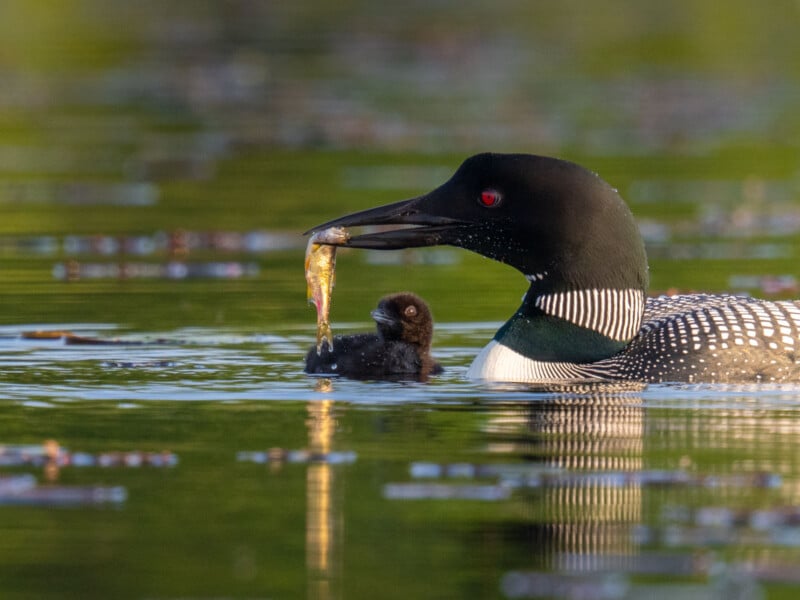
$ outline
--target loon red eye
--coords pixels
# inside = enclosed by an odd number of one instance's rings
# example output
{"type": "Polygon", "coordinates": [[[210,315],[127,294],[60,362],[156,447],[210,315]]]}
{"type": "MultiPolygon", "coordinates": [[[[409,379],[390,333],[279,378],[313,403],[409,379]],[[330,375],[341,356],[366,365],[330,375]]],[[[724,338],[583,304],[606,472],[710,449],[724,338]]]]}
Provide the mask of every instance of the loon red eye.
{"type": "Polygon", "coordinates": [[[502,198],[501,194],[497,191],[492,189],[487,189],[481,193],[479,201],[481,205],[488,208],[492,208],[498,206],[501,202],[502,198]]]}

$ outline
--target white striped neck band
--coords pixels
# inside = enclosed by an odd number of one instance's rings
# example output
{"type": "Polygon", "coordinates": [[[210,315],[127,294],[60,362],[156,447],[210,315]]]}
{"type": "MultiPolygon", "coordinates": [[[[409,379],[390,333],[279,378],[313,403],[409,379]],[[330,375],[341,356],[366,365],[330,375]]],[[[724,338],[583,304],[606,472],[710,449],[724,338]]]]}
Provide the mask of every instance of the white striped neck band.
{"type": "Polygon", "coordinates": [[[551,293],[538,296],[534,299],[534,305],[547,315],[557,317],[584,328],[597,332],[614,340],[625,341],[632,339],[640,330],[645,303],[643,291],[638,289],[585,289],[572,291],[551,293]]]}

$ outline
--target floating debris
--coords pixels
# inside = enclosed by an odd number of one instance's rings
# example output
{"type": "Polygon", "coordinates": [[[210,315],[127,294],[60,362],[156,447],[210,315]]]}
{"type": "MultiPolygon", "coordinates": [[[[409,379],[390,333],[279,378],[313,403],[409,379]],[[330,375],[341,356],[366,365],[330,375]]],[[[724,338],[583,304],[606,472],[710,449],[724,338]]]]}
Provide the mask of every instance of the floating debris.
{"type": "Polygon", "coordinates": [[[793,526],[795,527],[800,526],[800,507],[796,506],[790,506],[771,509],[759,509],[750,511],[744,513],[750,527],[760,530],[776,527],[793,526]]]}
{"type": "Polygon", "coordinates": [[[277,464],[290,463],[315,463],[338,464],[350,464],[355,462],[357,457],[356,452],[348,451],[314,452],[305,449],[295,450],[289,450],[281,448],[273,448],[266,451],[242,451],[237,453],[237,462],[251,462],[259,464],[273,463],[277,464]]]}
{"type": "Polygon", "coordinates": [[[800,507],[791,506],[779,507],[772,509],[736,509],[718,506],[709,506],[692,509],[682,506],[668,506],[662,510],[662,519],[667,522],[705,526],[730,527],[750,527],[757,530],[766,530],[777,527],[800,527],[800,507]]]}
{"type": "Polygon", "coordinates": [[[42,466],[48,462],[57,462],[61,460],[62,450],[59,445],[55,440],[48,440],[41,444],[4,445],[0,445],[0,466],[20,466],[25,465],[42,466]]]}
{"type": "Polygon", "coordinates": [[[675,242],[659,243],[652,243],[647,245],[648,258],[668,260],[744,260],[763,259],[791,259],[794,255],[794,248],[790,243],[768,242],[754,243],[742,240],[736,241],[675,242]]]}
{"type": "Polygon", "coordinates": [[[33,331],[24,331],[20,333],[20,339],[31,340],[60,341],[67,345],[99,345],[122,346],[164,345],[180,343],[174,340],[169,340],[161,338],[150,340],[131,340],[115,338],[100,338],[93,336],[87,336],[79,335],[69,331],[61,330],[35,330],[33,331]]]}
{"type": "MultiPolygon", "coordinates": [[[[693,547],[691,553],[643,552],[636,554],[564,553],[555,555],[553,569],[558,572],[590,574],[595,573],[618,573],[628,575],[650,575],[693,578],[700,577],[710,577],[715,579],[716,589],[720,589],[722,585],[746,586],[745,592],[733,597],[753,598],[747,593],[759,590],[755,585],[755,580],[777,583],[800,584],[800,575],[796,564],[776,561],[768,555],[761,559],[755,559],[744,562],[725,563],[715,551],[698,551],[693,547]]],[[[644,591],[643,586],[632,585],[630,591],[635,593],[625,597],[651,597],[637,592],[644,591]]],[[[669,593],[670,587],[665,590],[672,597],[684,597],[675,590],[669,593]]],[[[699,597],[710,597],[704,593],[699,597]]]]}
{"type": "Polygon", "coordinates": [[[511,571],[503,576],[500,586],[504,595],[509,598],[555,598],[589,600],[616,600],[626,597],[630,587],[629,579],[617,574],[589,575],[567,575],[555,573],[511,571]]]}
{"type": "Polygon", "coordinates": [[[176,455],[170,452],[135,452],[117,452],[94,455],[83,453],[75,453],[69,456],[70,460],[69,465],[85,467],[89,466],[110,467],[139,467],[144,466],[161,468],[162,467],[175,467],[179,462],[176,455]]]}
{"type": "Polygon", "coordinates": [[[88,336],[81,336],[65,330],[35,330],[33,331],[24,331],[19,334],[21,339],[29,340],[62,341],[69,344],[114,344],[119,345],[135,343],[116,339],[105,339],[88,336]]]}
{"type": "Polygon", "coordinates": [[[669,548],[693,547],[698,548],[711,548],[723,546],[742,545],[768,545],[786,548],[800,548],[800,527],[775,527],[767,529],[758,530],[746,527],[718,525],[707,525],[687,526],[672,524],[665,527],[638,526],[633,533],[633,541],[638,544],[661,544],[669,548]]]}
{"type": "Polygon", "coordinates": [[[179,363],[169,360],[152,360],[148,361],[106,361],[101,364],[102,366],[112,368],[135,369],[166,368],[174,367],[179,363]]]}
{"type": "Polygon", "coordinates": [[[127,501],[127,490],[120,486],[107,487],[103,486],[63,486],[48,485],[44,486],[36,486],[16,491],[4,491],[0,488],[0,505],[53,506],[65,506],[111,504],[119,504],[127,501]]]}
{"type": "Polygon", "coordinates": [[[222,262],[217,261],[189,263],[174,261],[162,264],[133,262],[117,263],[81,263],[73,259],[64,263],[54,265],[52,272],[54,278],[61,281],[98,280],[107,279],[123,280],[130,279],[166,279],[171,280],[194,279],[237,279],[257,276],[260,271],[259,265],[255,263],[244,263],[236,261],[222,262]]]}
{"type": "Polygon", "coordinates": [[[59,330],[38,330],[34,331],[23,331],[20,335],[20,339],[41,340],[61,340],[68,336],[75,335],[70,332],[59,330]]]}
{"type": "Polygon", "coordinates": [[[159,192],[158,187],[152,183],[142,182],[111,183],[107,182],[86,182],[7,181],[0,183],[0,204],[46,204],[55,203],[73,206],[98,205],[125,206],[151,206],[157,203],[159,192]]]}
{"type": "Polygon", "coordinates": [[[0,496],[11,494],[17,494],[30,489],[36,486],[36,480],[34,476],[26,474],[22,475],[6,476],[0,476],[0,496]]]}
{"type": "Polygon", "coordinates": [[[722,598],[730,600],[756,600],[764,597],[764,592],[750,573],[740,571],[723,563],[714,565],[716,573],[704,583],[632,583],[626,574],[615,572],[608,573],[572,574],[513,571],[504,575],[500,585],[502,593],[509,598],[558,598],[566,600],[616,600],[626,598],[672,598],[704,600],[722,598]]]}
{"type": "Polygon", "coordinates": [[[502,464],[445,463],[421,462],[413,462],[410,466],[410,475],[416,479],[461,478],[471,479],[476,478],[502,478],[504,482],[513,484],[516,480],[527,479],[545,474],[562,473],[563,469],[546,465],[502,464]]]}
{"type": "Polygon", "coordinates": [[[740,573],[745,573],[760,581],[776,583],[791,584],[800,584],[800,573],[796,563],[753,559],[755,560],[732,564],[731,569],[740,573]]]}
{"type": "Polygon", "coordinates": [[[693,474],[685,471],[655,471],[635,471],[631,472],[619,471],[580,473],[566,473],[542,474],[519,482],[526,487],[590,485],[609,487],[644,486],[685,486],[703,488],[714,488],[729,487],[774,489],[781,485],[781,478],[778,474],[765,473],[714,475],[693,474]]]}
{"type": "Polygon", "coordinates": [[[796,294],[800,289],[800,285],[796,277],[790,274],[784,274],[782,275],[731,275],[728,280],[728,288],[735,290],[751,289],[758,290],[766,294],[774,295],[779,294],[796,294]]]}
{"type": "Polygon", "coordinates": [[[396,252],[385,252],[377,250],[370,250],[365,252],[364,256],[364,260],[367,264],[384,266],[387,265],[400,265],[408,267],[410,265],[452,265],[459,264],[463,258],[460,253],[445,249],[417,248],[411,248],[396,252]]]}
{"type": "Polygon", "coordinates": [[[441,464],[424,462],[415,462],[410,465],[411,476],[418,479],[451,478],[499,478],[501,484],[508,487],[524,487],[528,488],[589,485],[606,487],[647,486],[688,486],[708,488],[729,487],[778,488],[781,484],[780,475],[769,473],[756,473],[721,475],[711,475],[695,474],[683,471],[648,470],[638,471],[606,471],[592,472],[568,471],[541,465],[510,465],[494,464],[479,465],[468,463],[441,464]]]}
{"type": "Polygon", "coordinates": [[[496,501],[508,499],[512,490],[502,485],[492,485],[444,484],[440,483],[434,484],[410,483],[391,483],[385,485],[383,489],[383,496],[388,499],[401,500],[422,500],[426,499],[445,500],[465,500],[496,501]]]}
{"type": "Polygon", "coordinates": [[[53,256],[62,253],[66,255],[107,256],[127,255],[136,256],[147,256],[160,255],[184,257],[193,252],[221,252],[245,254],[263,254],[271,252],[300,248],[302,244],[294,234],[277,231],[255,230],[243,232],[227,231],[217,231],[199,232],[183,230],[159,231],[150,234],[128,235],[97,234],[91,235],[66,235],[61,238],[49,235],[33,236],[0,236],[0,253],[24,256],[53,256]]]}
{"type": "MultiPolygon", "coordinates": [[[[125,346],[136,346],[145,345],[147,342],[136,340],[123,340],[116,338],[107,339],[90,336],[83,336],[71,334],[64,336],[64,343],[68,345],[102,345],[125,346]]],[[[160,344],[164,343],[164,340],[155,340],[149,343],[160,344]]]]}
{"type": "Polygon", "coordinates": [[[41,444],[0,445],[0,467],[12,467],[29,466],[42,468],[49,483],[43,486],[37,485],[35,477],[31,475],[0,477],[0,505],[55,506],[65,506],[111,504],[120,504],[128,498],[126,488],[118,486],[66,486],[53,484],[63,467],[140,467],[145,465],[155,467],[171,467],[177,464],[178,458],[170,452],[151,453],[147,452],[110,452],[94,455],[83,452],[73,452],[61,447],[56,440],[48,440],[41,444]]]}
{"type": "Polygon", "coordinates": [[[65,448],[60,447],[56,441],[49,440],[40,445],[0,445],[0,466],[7,467],[27,466],[44,467],[51,465],[58,467],[138,467],[142,466],[161,467],[172,467],[178,464],[178,459],[176,455],[170,452],[141,452],[137,451],[125,452],[107,452],[94,455],[83,452],[72,452],[65,448]]]}
{"type": "Polygon", "coordinates": [[[567,553],[559,554],[554,557],[554,567],[556,571],[575,572],[623,572],[627,574],[646,575],[664,575],[688,577],[709,575],[717,560],[713,553],[691,553],[693,554],[644,552],[639,554],[593,554],[567,553]]]}

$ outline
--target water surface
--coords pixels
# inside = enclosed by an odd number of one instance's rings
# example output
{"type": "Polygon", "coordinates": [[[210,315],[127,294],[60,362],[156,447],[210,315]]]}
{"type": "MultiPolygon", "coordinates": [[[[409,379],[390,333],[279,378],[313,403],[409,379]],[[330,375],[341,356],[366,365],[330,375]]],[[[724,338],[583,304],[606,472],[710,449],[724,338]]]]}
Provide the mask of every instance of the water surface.
{"type": "MultiPolygon", "coordinates": [[[[40,444],[53,438],[62,446],[58,460],[21,462],[3,468],[2,478],[32,474],[42,492],[89,487],[95,494],[81,501],[27,501],[11,492],[0,494],[0,522],[4,535],[2,578],[11,597],[538,597],[625,598],[669,593],[681,597],[720,597],[721,590],[744,589],[748,598],[798,584],[794,568],[800,552],[797,445],[800,433],[797,386],[747,386],[659,385],[621,390],[602,386],[548,390],[519,385],[482,386],[463,379],[472,354],[491,332],[491,324],[441,323],[436,336],[436,352],[447,372],[427,384],[346,381],[304,376],[300,356],[314,342],[312,326],[286,326],[264,335],[207,327],[119,336],[128,341],[153,340],[141,346],[70,345],[61,340],[20,339],[24,328],[6,327],[0,347],[3,370],[3,444],[40,444]],[[174,464],[151,464],[150,454],[174,456],[174,464]],[[123,489],[124,496],[99,495],[97,489],[123,489]],[[79,453],[96,459],[81,465],[79,453]]],[[[120,333],[107,325],[62,324],[77,333],[110,338],[120,333]]]]}
{"type": "Polygon", "coordinates": [[[799,297],[800,57],[797,3],[777,2],[753,16],[750,4],[622,2],[613,12],[592,3],[298,3],[210,2],[130,3],[87,0],[47,7],[9,0],[0,7],[0,537],[0,595],[4,598],[727,598],[796,597],[800,556],[800,387],[656,385],[639,388],[484,386],[464,380],[468,363],[518,305],[527,281],[512,269],[458,249],[340,253],[332,314],[335,333],[372,329],[368,314],[383,294],[410,289],[429,301],[437,321],[433,351],[446,371],[426,384],[326,380],[302,374],[302,357],[314,338],[314,311],[305,303],[302,230],[344,213],[420,194],[443,182],[466,156],[484,150],[550,153],[585,164],[617,187],[637,217],[650,257],[651,291],[731,291],[773,298],[799,297]],[[72,344],[64,334],[45,339],[35,331],[62,332],[116,344],[72,344]]]}

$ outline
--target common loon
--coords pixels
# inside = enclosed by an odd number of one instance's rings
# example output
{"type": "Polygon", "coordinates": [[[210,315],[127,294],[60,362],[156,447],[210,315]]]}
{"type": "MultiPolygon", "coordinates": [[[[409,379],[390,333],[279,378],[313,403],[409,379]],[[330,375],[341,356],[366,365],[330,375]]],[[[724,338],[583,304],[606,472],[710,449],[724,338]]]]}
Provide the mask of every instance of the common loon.
{"type": "Polygon", "coordinates": [[[316,346],[311,347],[306,355],[305,372],[315,374],[336,375],[359,379],[414,379],[425,380],[429,375],[441,373],[442,368],[430,355],[433,333],[433,319],[428,306],[420,297],[409,292],[402,292],[383,297],[371,314],[376,323],[377,333],[369,333],[334,336],[332,352],[326,342],[322,346],[322,350],[318,355],[316,346]]]}
{"type": "Polygon", "coordinates": [[[647,298],[648,268],[644,244],[632,214],[616,190],[591,171],[568,161],[535,155],[482,153],[466,159],[449,181],[425,195],[348,215],[313,228],[399,225],[411,226],[350,237],[346,247],[392,249],[439,245],[458,246],[510,265],[522,272],[531,284],[518,310],[497,332],[491,342],[479,353],[466,374],[472,379],[513,382],[635,381],[642,382],[719,382],[723,383],[800,381],[800,301],[767,301],[732,295],[695,294],[647,298]]]}

